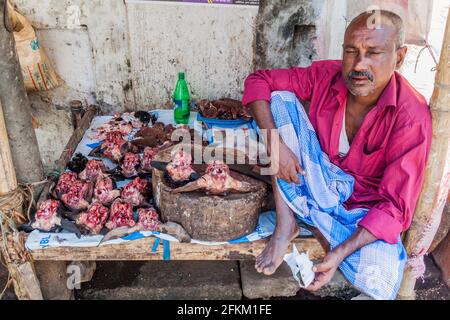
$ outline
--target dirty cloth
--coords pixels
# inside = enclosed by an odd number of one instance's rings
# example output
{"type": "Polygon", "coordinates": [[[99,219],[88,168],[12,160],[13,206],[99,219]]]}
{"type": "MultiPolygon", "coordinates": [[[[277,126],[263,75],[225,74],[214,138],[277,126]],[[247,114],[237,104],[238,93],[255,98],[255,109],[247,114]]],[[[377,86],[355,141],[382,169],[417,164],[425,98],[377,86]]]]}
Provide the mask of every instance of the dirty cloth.
{"type": "MultiPolygon", "coordinates": [[[[352,195],[354,184],[354,178],[332,163],[322,150],[315,132],[302,105],[293,93],[284,91],[274,91],[271,96],[271,110],[275,124],[284,142],[298,158],[302,167],[306,171],[305,176],[298,175],[302,184],[288,183],[281,179],[276,180],[283,198],[299,219],[303,222],[319,229],[328,241],[333,249],[350,237],[358,227],[358,223],[367,213],[369,209],[359,208],[346,210],[342,204],[352,195]]],[[[364,293],[376,299],[395,299],[400,286],[407,256],[399,236],[397,243],[392,244],[379,240],[362,248],[346,258],[339,267],[348,281],[364,293]]]]}

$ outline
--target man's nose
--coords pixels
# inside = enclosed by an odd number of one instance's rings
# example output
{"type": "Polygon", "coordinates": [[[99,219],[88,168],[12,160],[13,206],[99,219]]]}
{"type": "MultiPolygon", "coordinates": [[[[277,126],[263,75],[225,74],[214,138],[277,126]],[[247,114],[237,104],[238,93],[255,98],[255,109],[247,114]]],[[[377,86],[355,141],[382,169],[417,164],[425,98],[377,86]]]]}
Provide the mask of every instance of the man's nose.
{"type": "Polygon", "coordinates": [[[368,71],[369,67],[368,69],[369,64],[368,59],[365,55],[361,54],[359,54],[356,58],[354,62],[354,68],[353,66],[354,71],[362,72],[364,71],[368,71]]]}

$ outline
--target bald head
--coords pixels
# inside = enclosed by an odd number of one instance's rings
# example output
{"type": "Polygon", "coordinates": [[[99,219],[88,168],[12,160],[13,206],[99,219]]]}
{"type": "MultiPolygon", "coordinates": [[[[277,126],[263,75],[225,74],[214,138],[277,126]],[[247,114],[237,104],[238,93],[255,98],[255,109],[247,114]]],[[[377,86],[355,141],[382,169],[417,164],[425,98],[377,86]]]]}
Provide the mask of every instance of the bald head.
{"type": "Polygon", "coordinates": [[[385,10],[376,10],[364,12],[359,15],[353,19],[346,29],[346,33],[356,27],[360,27],[362,26],[368,29],[392,29],[393,33],[393,39],[392,39],[395,43],[396,48],[403,47],[405,42],[405,30],[402,18],[398,15],[393,12],[385,10]]]}

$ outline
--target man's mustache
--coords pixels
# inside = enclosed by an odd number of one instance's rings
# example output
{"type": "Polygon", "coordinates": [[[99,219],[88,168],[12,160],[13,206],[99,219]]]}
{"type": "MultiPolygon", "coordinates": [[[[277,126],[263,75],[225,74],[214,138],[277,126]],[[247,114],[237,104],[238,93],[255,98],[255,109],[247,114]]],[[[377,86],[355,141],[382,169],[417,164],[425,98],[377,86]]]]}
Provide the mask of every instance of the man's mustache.
{"type": "Polygon", "coordinates": [[[349,79],[353,78],[354,77],[367,77],[370,82],[373,82],[374,80],[374,75],[367,71],[360,71],[362,72],[357,71],[353,71],[349,73],[348,78],[349,79]]]}

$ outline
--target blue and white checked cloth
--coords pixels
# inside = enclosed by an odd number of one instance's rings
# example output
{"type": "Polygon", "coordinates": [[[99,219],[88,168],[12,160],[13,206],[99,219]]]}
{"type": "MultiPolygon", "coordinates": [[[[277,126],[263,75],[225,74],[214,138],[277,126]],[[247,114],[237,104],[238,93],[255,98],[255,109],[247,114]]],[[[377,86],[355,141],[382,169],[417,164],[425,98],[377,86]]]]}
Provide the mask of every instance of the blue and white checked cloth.
{"type": "MultiPolygon", "coordinates": [[[[300,220],[319,229],[328,241],[333,249],[348,238],[356,231],[358,223],[367,213],[367,209],[360,209],[346,210],[342,204],[349,198],[353,191],[354,178],[330,162],[329,158],[321,149],[318,139],[302,105],[292,92],[272,92],[271,109],[275,124],[284,142],[298,158],[302,167],[306,173],[304,177],[300,175],[301,185],[290,184],[280,179],[276,181],[285,201],[300,220]]],[[[403,272],[407,256],[399,237],[397,244],[393,245],[379,240],[362,248],[346,258],[339,268],[350,283],[364,293],[376,299],[395,299],[402,280],[403,272]]]]}

